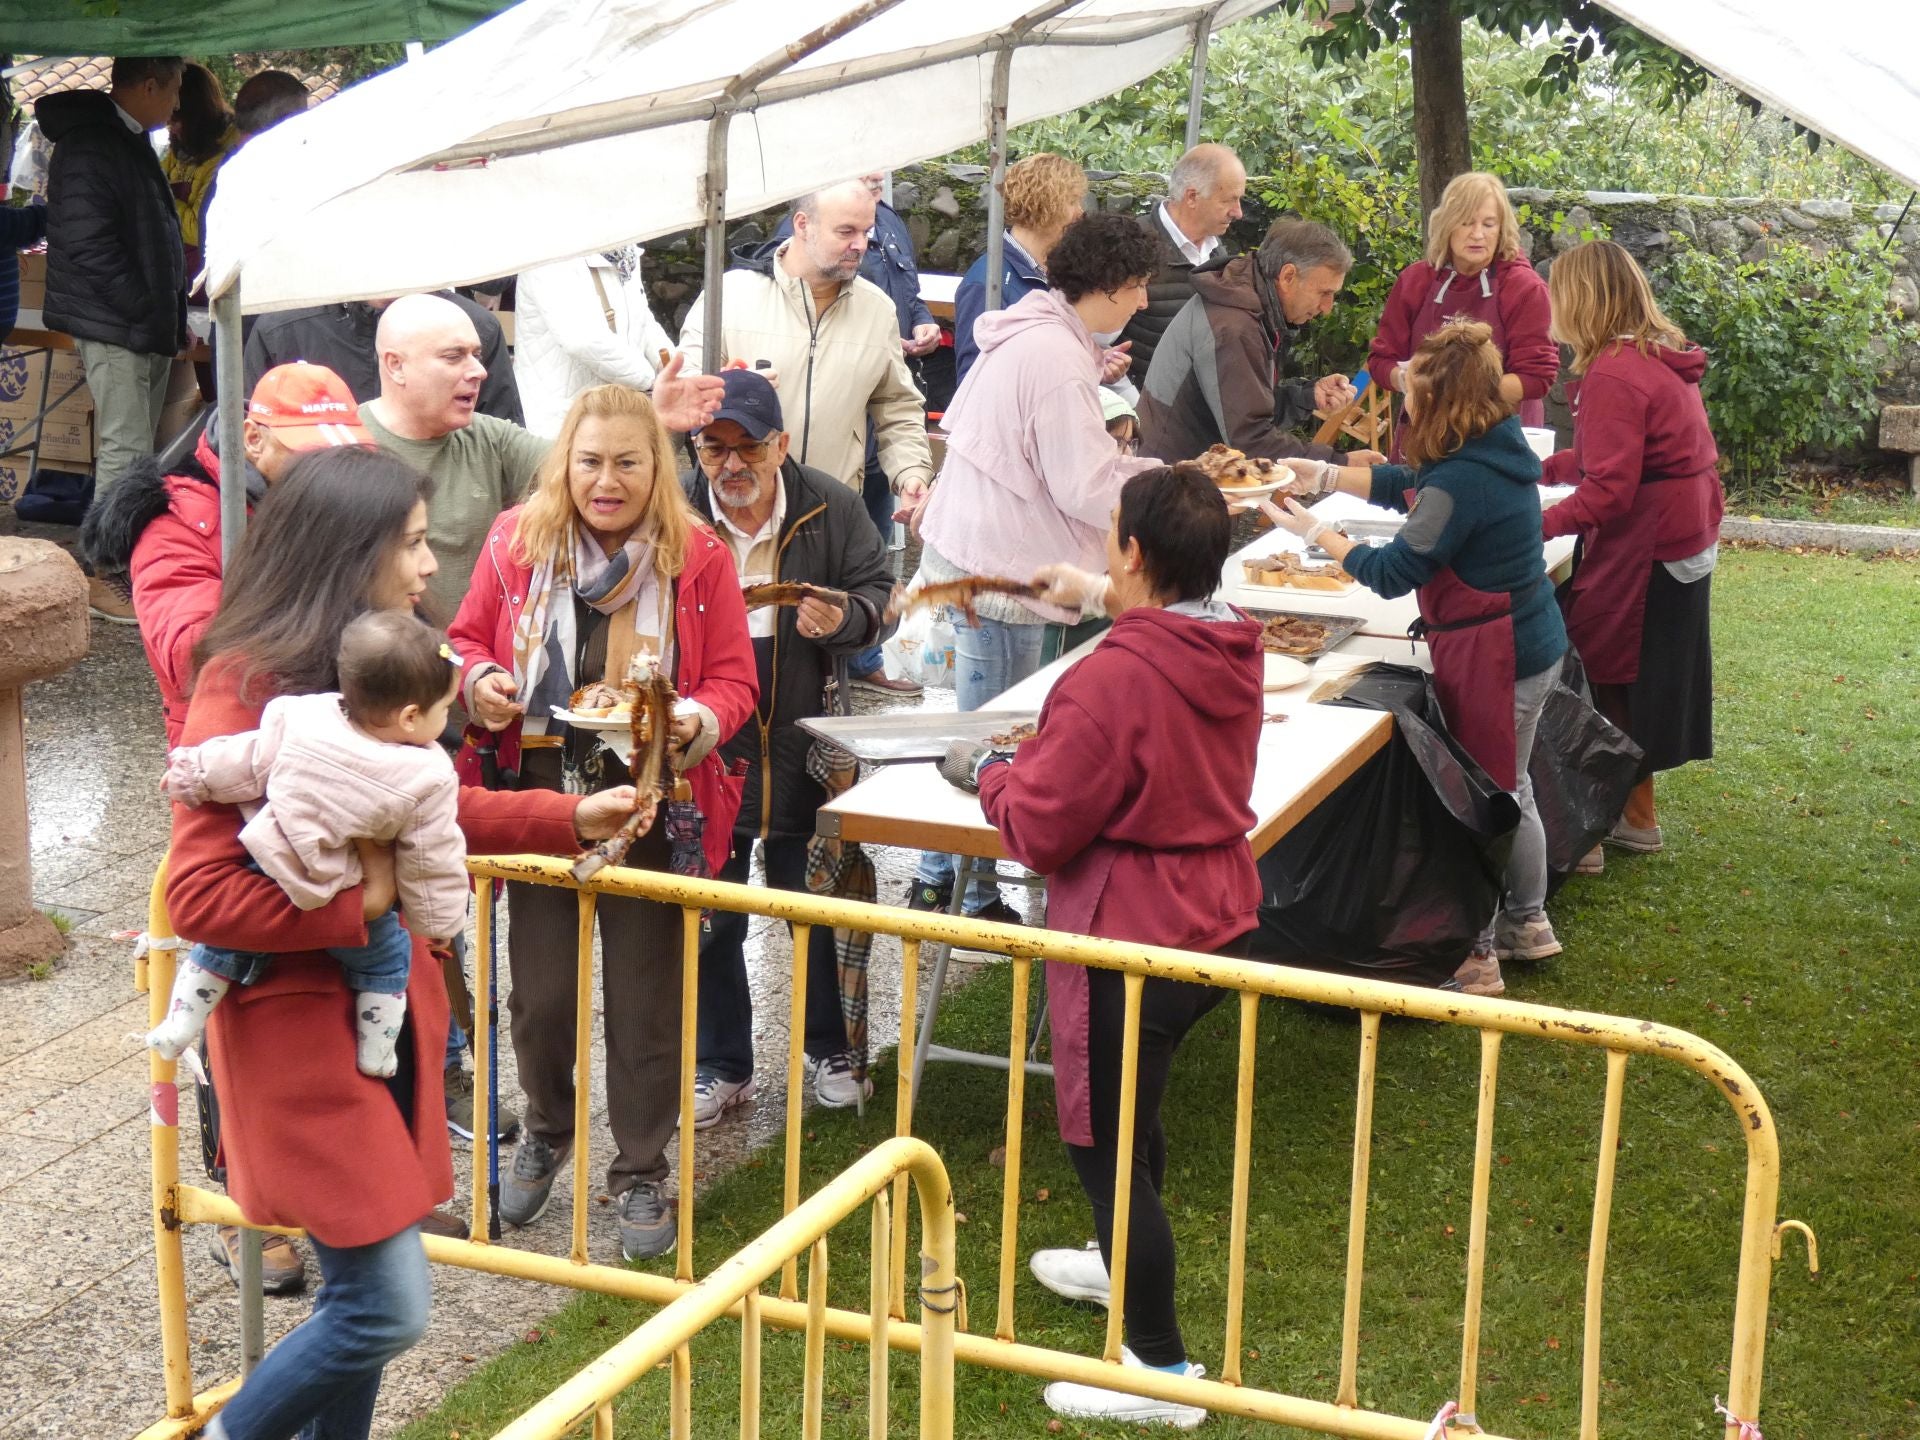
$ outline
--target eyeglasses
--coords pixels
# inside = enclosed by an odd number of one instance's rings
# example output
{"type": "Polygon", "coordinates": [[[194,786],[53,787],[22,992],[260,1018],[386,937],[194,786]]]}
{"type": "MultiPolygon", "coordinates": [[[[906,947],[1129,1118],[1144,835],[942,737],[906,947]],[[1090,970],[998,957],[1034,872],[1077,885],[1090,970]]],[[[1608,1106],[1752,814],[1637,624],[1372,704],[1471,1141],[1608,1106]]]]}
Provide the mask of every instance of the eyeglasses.
{"type": "Polygon", "coordinates": [[[709,442],[701,442],[695,445],[696,454],[703,465],[714,468],[723,465],[729,453],[736,456],[742,464],[750,466],[760,463],[767,457],[770,448],[767,442],[762,441],[730,446],[709,442]]]}

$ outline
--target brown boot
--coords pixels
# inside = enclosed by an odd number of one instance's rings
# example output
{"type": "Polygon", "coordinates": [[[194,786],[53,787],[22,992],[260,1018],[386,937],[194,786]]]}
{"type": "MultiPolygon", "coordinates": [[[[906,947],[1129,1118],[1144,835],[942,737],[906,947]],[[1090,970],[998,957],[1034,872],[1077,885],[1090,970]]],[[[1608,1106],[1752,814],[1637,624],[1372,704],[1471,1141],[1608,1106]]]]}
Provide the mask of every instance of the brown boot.
{"type": "Polygon", "coordinates": [[[130,592],[126,587],[98,576],[89,576],[88,581],[88,600],[90,613],[96,618],[115,624],[137,624],[130,592]]]}
{"type": "MultiPolygon", "coordinates": [[[[265,1234],[262,1238],[262,1288],[264,1293],[278,1295],[298,1293],[304,1288],[306,1275],[302,1253],[287,1236],[265,1234]]],[[[231,1278],[238,1284],[240,1269],[240,1228],[235,1226],[218,1226],[209,1249],[214,1259],[228,1270],[231,1278]]]]}

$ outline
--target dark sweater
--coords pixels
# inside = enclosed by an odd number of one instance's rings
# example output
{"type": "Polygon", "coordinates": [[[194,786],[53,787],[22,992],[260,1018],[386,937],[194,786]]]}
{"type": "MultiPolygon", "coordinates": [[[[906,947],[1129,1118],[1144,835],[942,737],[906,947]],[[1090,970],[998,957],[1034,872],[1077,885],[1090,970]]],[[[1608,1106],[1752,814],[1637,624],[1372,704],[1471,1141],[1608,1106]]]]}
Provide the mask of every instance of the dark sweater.
{"type": "Polygon", "coordinates": [[[1372,503],[1410,514],[1404,529],[1384,548],[1354,547],[1343,563],[1349,574],[1380,595],[1391,598],[1423,586],[1443,569],[1451,568],[1463,583],[1481,591],[1508,593],[1512,599],[1516,679],[1531,676],[1558,662],[1567,648],[1566,632],[1546,574],[1540,536],[1539,462],[1527,444],[1517,417],[1511,417],[1446,457],[1418,468],[1382,464],[1372,468],[1372,503]]]}
{"type": "MultiPolygon", "coordinates": [[[[1159,340],[1194,293],[1193,276],[1195,267],[1173,242],[1160,218],[1161,202],[1157,202],[1140,220],[1143,229],[1154,238],[1161,254],[1158,269],[1148,282],[1148,304],[1125,325],[1121,339],[1131,342],[1129,374],[1135,386],[1143,388],[1159,340]]],[[[1217,262],[1227,253],[1223,245],[1210,259],[1217,262]]]]}

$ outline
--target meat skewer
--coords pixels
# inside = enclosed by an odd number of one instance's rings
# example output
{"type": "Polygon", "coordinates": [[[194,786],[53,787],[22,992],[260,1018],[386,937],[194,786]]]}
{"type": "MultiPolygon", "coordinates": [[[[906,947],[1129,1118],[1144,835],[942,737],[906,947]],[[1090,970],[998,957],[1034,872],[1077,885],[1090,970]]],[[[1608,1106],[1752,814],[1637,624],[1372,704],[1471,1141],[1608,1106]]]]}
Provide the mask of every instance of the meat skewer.
{"type": "Polygon", "coordinates": [[[633,744],[629,770],[637,793],[635,809],[614,835],[578,855],[570,871],[576,881],[584,882],[609,865],[621,865],[633,841],[650,831],[664,795],[662,786],[676,694],[653,655],[640,655],[631,663],[627,680],[637,691],[629,726],[633,744]]]}
{"type": "Polygon", "coordinates": [[[974,606],[979,596],[987,594],[1001,594],[1037,600],[1048,589],[1044,583],[991,576],[975,576],[953,581],[926,584],[889,602],[885,616],[889,621],[910,610],[950,605],[960,609],[971,625],[979,622],[974,606]]]}
{"type": "Polygon", "coordinates": [[[848,598],[845,592],[802,582],[770,582],[743,587],[742,595],[746,608],[750,610],[767,606],[797,606],[805,599],[812,598],[837,608],[845,608],[848,598]]]}

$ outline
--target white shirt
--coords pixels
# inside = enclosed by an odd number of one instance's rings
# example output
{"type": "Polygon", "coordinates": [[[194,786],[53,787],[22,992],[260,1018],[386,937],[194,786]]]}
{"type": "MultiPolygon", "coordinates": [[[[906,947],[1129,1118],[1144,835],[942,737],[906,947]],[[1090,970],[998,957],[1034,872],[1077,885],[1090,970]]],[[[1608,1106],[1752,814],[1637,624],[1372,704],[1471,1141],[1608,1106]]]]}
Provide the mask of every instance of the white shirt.
{"type": "Polygon", "coordinates": [[[1220,237],[1210,235],[1197,245],[1187,237],[1169,213],[1166,205],[1163,201],[1158,207],[1157,212],[1161,224],[1182,255],[1195,266],[1203,265],[1220,244],[1220,237]]]}
{"type": "MultiPolygon", "coordinates": [[[[786,516],[785,486],[781,477],[776,474],[774,507],[767,520],[758,531],[750,535],[732,522],[709,477],[709,492],[713,499],[713,511],[719,523],[719,535],[732,555],[742,588],[773,581],[776,577],[779,535],[786,516]]],[[[765,606],[747,611],[749,638],[772,638],[776,632],[778,606],[765,606]]]]}

